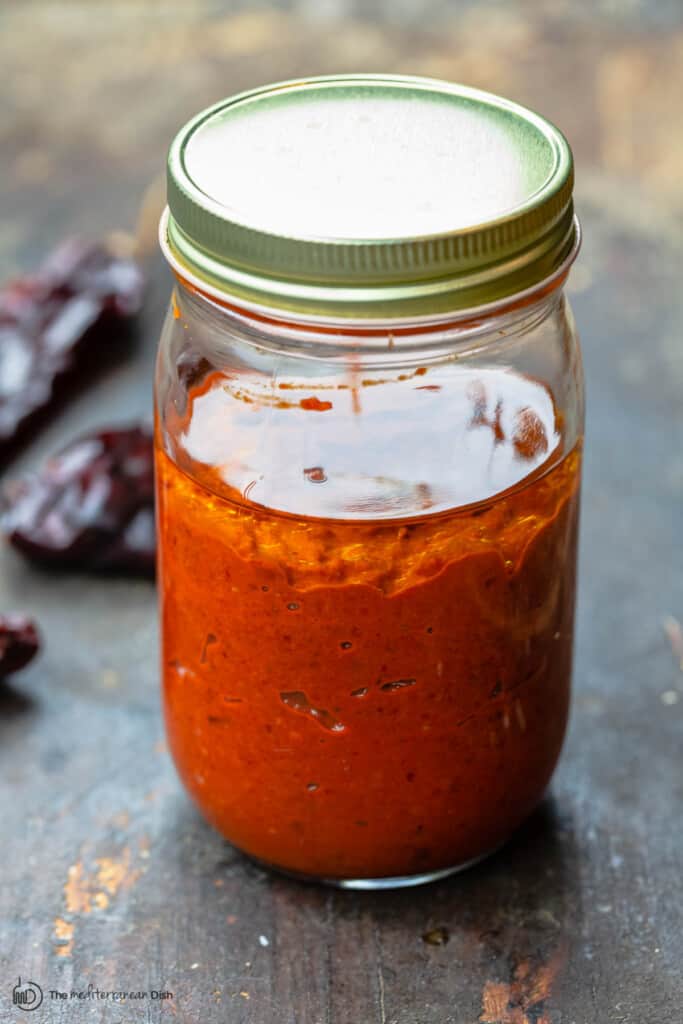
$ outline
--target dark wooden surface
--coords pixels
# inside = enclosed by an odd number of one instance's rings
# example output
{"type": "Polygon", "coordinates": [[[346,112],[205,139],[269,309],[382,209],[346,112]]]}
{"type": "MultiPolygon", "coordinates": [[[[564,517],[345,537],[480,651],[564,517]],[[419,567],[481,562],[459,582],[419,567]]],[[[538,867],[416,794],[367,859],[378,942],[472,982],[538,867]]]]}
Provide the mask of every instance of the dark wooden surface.
{"type": "Polygon", "coordinates": [[[169,279],[153,249],[160,188],[148,187],[162,167],[165,144],[186,116],[234,88],[309,72],[385,68],[446,76],[505,92],[558,120],[575,146],[585,245],[570,288],[584,341],[589,404],[574,709],[569,739],[547,802],[506,850],[462,876],[424,889],[381,895],[339,893],[267,876],[249,864],[204,825],[180,789],[164,746],[157,689],[155,597],[151,584],[42,576],[5,551],[0,560],[0,607],[32,608],[45,626],[45,655],[0,692],[0,1020],[14,1022],[28,1016],[10,1006],[17,975],[42,985],[46,1001],[29,1020],[222,1024],[677,1024],[683,1020],[682,798],[683,672],[667,635],[683,617],[683,296],[681,285],[683,20],[679,3],[364,4],[307,1],[279,9],[215,3],[5,3],[0,9],[0,210],[0,265],[4,275],[29,265],[64,234],[122,229],[135,234],[152,279],[136,357],[105,376],[24,453],[17,470],[87,427],[150,414],[150,374],[169,279]],[[49,990],[86,990],[89,983],[101,989],[171,990],[174,1000],[125,1003],[49,999],[49,990]],[[421,936],[439,926],[448,929],[449,942],[430,946],[421,936]]]}

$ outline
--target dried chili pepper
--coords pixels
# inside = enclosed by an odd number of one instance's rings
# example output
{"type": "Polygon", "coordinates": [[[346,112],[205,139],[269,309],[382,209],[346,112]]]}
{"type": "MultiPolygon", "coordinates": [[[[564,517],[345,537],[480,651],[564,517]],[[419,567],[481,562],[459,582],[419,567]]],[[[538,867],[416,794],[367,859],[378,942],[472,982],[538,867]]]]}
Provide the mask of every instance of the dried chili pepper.
{"type": "Polygon", "coordinates": [[[143,283],[141,271],[130,258],[117,255],[104,245],[72,240],[57,248],[34,275],[17,278],[0,290],[0,467],[7,461],[33,424],[44,417],[66,394],[67,386],[84,373],[100,365],[118,348],[129,322],[141,306],[143,283]]]}
{"type": "Polygon", "coordinates": [[[40,640],[37,628],[33,620],[23,615],[17,614],[0,615],[0,679],[25,667],[33,658],[40,648],[40,640]]]}
{"type": "Polygon", "coordinates": [[[39,473],[18,480],[6,486],[3,496],[2,527],[10,543],[30,560],[41,565],[150,576],[154,574],[155,544],[152,434],[147,428],[137,426],[126,429],[106,430],[77,440],[46,462],[39,473]]]}

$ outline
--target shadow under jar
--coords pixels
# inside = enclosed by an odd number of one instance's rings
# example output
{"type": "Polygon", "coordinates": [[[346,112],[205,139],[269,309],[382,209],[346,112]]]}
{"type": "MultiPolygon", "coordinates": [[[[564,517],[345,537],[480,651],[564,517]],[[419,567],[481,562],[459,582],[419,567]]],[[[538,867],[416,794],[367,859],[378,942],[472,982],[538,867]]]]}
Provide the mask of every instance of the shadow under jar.
{"type": "Polygon", "coordinates": [[[169,207],[162,220],[160,241],[177,279],[161,342],[156,383],[158,516],[164,705],[169,742],[180,776],[208,820],[235,845],[262,862],[288,872],[351,887],[382,887],[427,881],[466,866],[503,843],[540,800],[557,762],[567,722],[572,655],[583,404],[580,352],[563,286],[578,247],[578,226],[572,210],[572,156],[563,135],[538,115],[498,97],[438,81],[384,76],[346,76],[280,84],[230,98],[198,116],[181,131],[169,151],[169,207]]]}

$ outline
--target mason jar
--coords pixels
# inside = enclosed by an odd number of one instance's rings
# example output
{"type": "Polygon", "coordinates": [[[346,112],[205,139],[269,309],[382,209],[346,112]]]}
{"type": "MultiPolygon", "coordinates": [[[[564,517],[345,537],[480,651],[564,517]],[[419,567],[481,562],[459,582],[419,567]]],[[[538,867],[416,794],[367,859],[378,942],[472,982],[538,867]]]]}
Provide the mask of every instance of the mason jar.
{"type": "Polygon", "coordinates": [[[555,767],[565,734],[570,695],[583,413],[581,354],[563,286],[580,241],[572,204],[572,157],[564,136],[542,117],[505,99],[450,83],[397,76],[350,75],[280,83],[226,99],[188,122],[171,145],[161,244],[176,279],[159,351],[156,387],[156,433],[162,669],[167,736],[180,777],[206,818],[231,842],[264,865],[348,887],[385,887],[429,881],[472,863],[501,845],[540,801],[555,767]]]}

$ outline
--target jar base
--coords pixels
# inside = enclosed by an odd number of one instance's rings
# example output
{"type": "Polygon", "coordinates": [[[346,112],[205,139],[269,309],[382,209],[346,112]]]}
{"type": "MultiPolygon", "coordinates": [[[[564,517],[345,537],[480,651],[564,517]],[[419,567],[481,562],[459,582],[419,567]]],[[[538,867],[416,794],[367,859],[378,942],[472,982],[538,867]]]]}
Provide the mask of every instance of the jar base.
{"type": "Polygon", "coordinates": [[[407,888],[429,884],[467,870],[496,853],[504,843],[500,843],[489,850],[473,858],[455,865],[432,871],[412,875],[369,878],[337,878],[311,875],[286,869],[254,857],[249,857],[262,868],[304,883],[325,885],[340,889],[356,891],[377,891],[407,888]]]}

